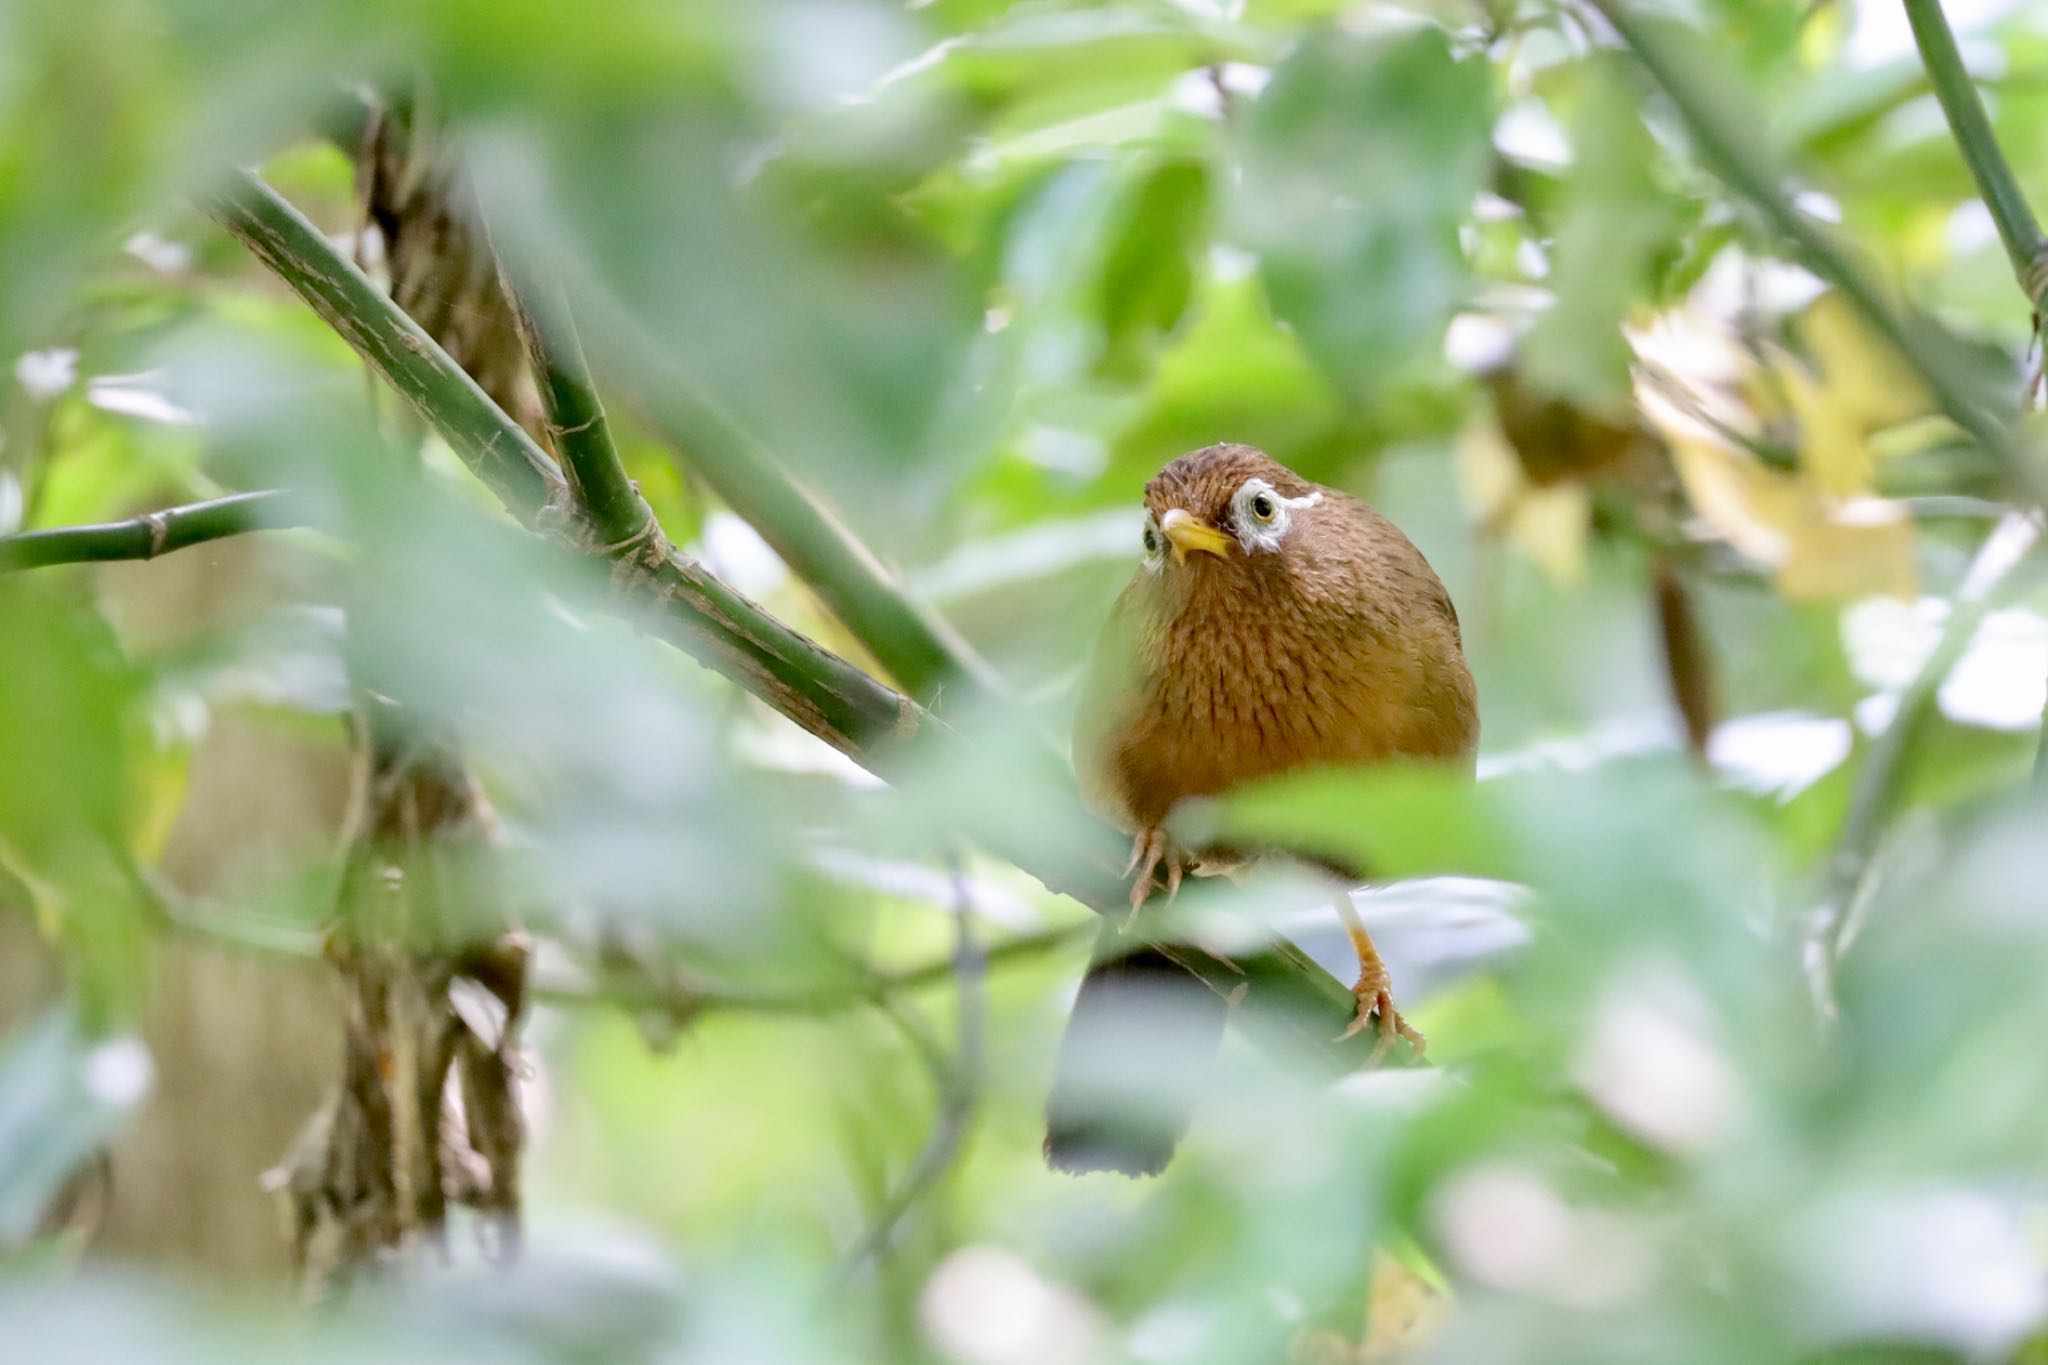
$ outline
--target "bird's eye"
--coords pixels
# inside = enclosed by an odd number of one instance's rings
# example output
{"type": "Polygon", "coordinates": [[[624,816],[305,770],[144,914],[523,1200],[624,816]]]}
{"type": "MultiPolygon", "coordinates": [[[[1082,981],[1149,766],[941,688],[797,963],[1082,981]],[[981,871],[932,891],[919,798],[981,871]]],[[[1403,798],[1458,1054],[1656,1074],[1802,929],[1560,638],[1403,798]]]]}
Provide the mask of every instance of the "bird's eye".
{"type": "Polygon", "coordinates": [[[1145,552],[1149,555],[1156,555],[1160,549],[1160,541],[1159,534],[1149,522],[1143,529],[1143,544],[1145,552]]]}
{"type": "Polygon", "coordinates": [[[1253,496],[1249,504],[1252,515],[1261,522],[1272,522],[1276,516],[1278,511],[1277,502],[1271,493],[1261,491],[1253,496]]]}

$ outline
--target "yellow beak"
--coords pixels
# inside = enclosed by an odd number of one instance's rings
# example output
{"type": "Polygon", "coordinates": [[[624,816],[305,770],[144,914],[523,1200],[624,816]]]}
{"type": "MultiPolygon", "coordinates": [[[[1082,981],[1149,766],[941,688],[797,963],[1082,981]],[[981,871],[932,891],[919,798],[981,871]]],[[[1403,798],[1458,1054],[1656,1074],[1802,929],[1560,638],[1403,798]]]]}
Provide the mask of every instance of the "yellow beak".
{"type": "Polygon", "coordinates": [[[1230,534],[1199,521],[1184,509],[1175,508],[1166,512],[1160,523],[1160,531],[1172,545],[1175,563],[1184,563],[1188,552],[1202,552],[1226,559],[1236,543],[1230,534]]]}

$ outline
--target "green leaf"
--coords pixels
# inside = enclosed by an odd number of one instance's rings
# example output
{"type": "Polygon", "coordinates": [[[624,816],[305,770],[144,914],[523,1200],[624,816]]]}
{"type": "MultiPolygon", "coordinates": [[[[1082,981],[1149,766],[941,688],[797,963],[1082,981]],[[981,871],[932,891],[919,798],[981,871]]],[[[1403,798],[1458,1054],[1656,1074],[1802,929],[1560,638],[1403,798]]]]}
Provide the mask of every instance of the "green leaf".
{"type": "Polygon", "coordinates": [[[1150,359],[1150,342],[1179,323],[1191,298],[1195,252],[1205,243],[1209,210],[1209,178],[1204,165],[1179,159],[1153,167],[1133,186],[1124,218],[1102,261],[1098,289],[1107,352],[1105,366],[1124,372],[1137,370],[1150,359]]]}
{"type": "Polygon", "coordinates": [[[1230,222],[1237,239],[1258,254],[1276,315],[1294,327],[1326,370],[1357,398],[1382,389],[1389,374],[1421,352],[1433,351],[1468,282],[1457,230],[1483,183],[1488,161],[1491,100],[1488,69],[1480,61],[1454,59],[1443,33],[1429,29],[1364,39],[1337,32],[1313,32],[1283,62],[1245,117],[1230,222]]]}
{"type": "Polygon", "coordinates": [[[0,696],[0,824],[0,842],[35,867],[46,870],[96,841],[116,841],[124,806],[123,722],[135,685],[108,632],[97,617],[68,608],[42,594],[12,584],[0,586],[0,696]]]}
{"type": "Polygon", "coordinates": [[[1625,412],[1630,400],[1630,349],[1620,330],[1630,311],[1647,300],[1654,262],[1672,243],[1677,216],[1652,175],[1653,144],[1637,110],[1638,101],[1625,73],[1613,62],[1594,64],[1574,131],[1575,162],[1567,177],[1549,284],[1555,299],[1527,340],[1524,371],[1528,382],[1565,400],[1602,412],[1625,412]]]}

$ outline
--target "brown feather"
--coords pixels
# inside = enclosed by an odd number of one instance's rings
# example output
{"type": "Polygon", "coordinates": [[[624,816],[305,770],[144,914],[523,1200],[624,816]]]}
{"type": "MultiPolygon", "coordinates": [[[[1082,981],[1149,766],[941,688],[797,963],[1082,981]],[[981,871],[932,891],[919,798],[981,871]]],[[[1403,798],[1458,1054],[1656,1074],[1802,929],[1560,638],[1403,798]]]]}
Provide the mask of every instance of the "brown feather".
{"type": "MultiPolygon", "coordinates": [[[[1276,547],[1153,557],[1134,577],[1113,608],[1084,683],[1074,735],[1074,757],[1085,799],[1129,832],[1158,827],[1182,798],[1220,793],[1244,781],[1313,766],[1370,764],[1399,759],[1471,763],[1478,736],[1477,700],[1451,599],[1422,555],[1400,531],[1363,501],[1302,479],[1251,446],[1217,444],[1170,462],[1147,486],[1144,500],[1156,526],[1174,508],[1235,537],[1233,498],[1250,478],[1263,478],[1281,499],[1297,499],[1276,547]]],[[[1183,1131],[1222,1026],[1225,1003],[1146,949],[1125,959],[1106,951],[1084,981],[1069,1025],[1047,1110],[1046,1157],[1056,1169],[1144,1174],[1162,1169],[1183,1131]],[[1183,1024],[1171,1043],[1155,1043],[1122,1081],[1133,1092],[1165,1078],[1171,1103],[1118,1104],[1118,1086],[1085,1074],[1126,1044],[1132,1020],[1169,1012],[1183,1024]]],[[[1242,850],[1205,849],[1205,862],[1235,859],[1242,850]]],[[[1325,867],[1313,850],[1292,850],[1325,867]]]]}
{"type": "Polygon", "coordinates": [[[1369,764],[1399,758],[1469,762],[1478,738],[1477,700],[1452,602],[1422,554],[1398,529],[1360,499],[1306,482],[1252,447],[1226,444],[1194,452],[1169,464],[1146,488],[1146,504],[1156,518],[1175,506],[1228,531],[1231,495],[1251,476],[1264,477],[1285,498],[1323,494],[1318,504],[1296,509],[1277,553],[1239,551],[1223,559],[1201,554],[1138,571],[1111,613],[1082,693],[1073,749],[1084,792],[1098,809],[1130,831],[1158,824],[1183,797],[1215,794],[1248,780],[1311,766],[1369,764]]]}

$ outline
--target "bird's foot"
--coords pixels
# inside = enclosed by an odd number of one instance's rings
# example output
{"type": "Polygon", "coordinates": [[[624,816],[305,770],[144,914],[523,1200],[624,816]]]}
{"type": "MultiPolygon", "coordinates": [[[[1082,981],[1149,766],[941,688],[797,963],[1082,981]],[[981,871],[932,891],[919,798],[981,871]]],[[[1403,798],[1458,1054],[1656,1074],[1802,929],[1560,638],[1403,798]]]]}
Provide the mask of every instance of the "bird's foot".
{"type": "Polygon", "coordinates": [[[1382,966],[1376,971],[1364,971],[1352,988],[1357,1004],[1354,1018],[1337,1040],[1344,1041],[1370,1027],[1377,1028],[1377,1038],[1366,1064],[1371,1067],[1381,1061],[1399,1038],[1411,1043],[1417,1057],[1423,1055],[1427,1042],[1426,1037],[1406,1021],[1393,1000],[1390,979],[1382,966]]]}
{"type": "Polygon", "coordinates": [[[1186,861],[1181,853],[1173,847],[1164,829],[1156,826],[1140,831],[1134,840],[1131,856],[1125,870],[1126,877],[1135,874],[1130,893],[1130,912],[1122,928],[1128,932],[1151,893],[1156,876],[1163,868],[1169,902],[1176,896],[1186,870],[1186,861]]]}

